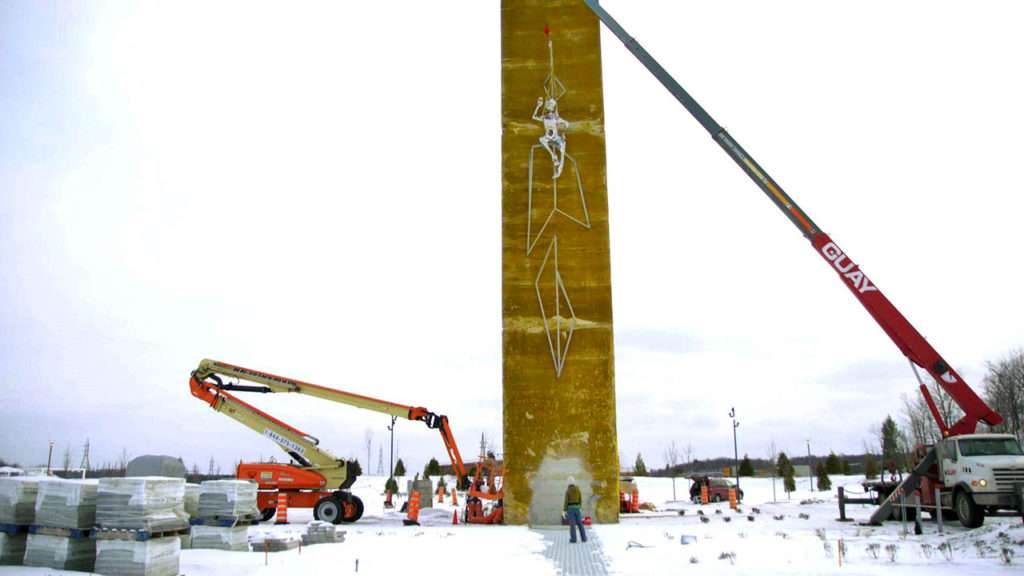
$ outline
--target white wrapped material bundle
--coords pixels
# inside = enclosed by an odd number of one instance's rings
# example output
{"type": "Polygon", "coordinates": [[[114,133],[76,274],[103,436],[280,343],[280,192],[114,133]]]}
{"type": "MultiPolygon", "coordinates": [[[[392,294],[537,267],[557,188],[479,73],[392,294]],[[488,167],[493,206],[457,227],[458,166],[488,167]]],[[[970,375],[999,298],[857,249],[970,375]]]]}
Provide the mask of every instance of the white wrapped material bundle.
{"type": "Polygon", "coordinates": [[[90,529],[95,525],[97,480],[71,480],[47,478],[39,482],[35,506],[35,524],[40,526],[81,529],[90,529]]]}
{"type": "Polygon", "coordinates": [[[241,480],[215,480],[202,482],[200,486],[198,513],[199,518],[210,520],[215,519],[224,519],[259,518],[259,511],[257,507],[257,485],[252,482],[241,480]]]}
{"type": "Polygon", "coordinates": [[[107,529],[123,529],[144,530],[153,532],[183,529],[188,527],[188,519],[184,512],[185,481],[179,478],[153,477],[132,477],[128,478],[104,478],[99,481],[96,502],[96,526],[107,529]]]}
{"type": "Polygon", "coordinates": [[[335,525],[324,521],[312,521],[307,526],[307,532],[302,535],[302,541],[304,545],[324,543],[331,543],[344,542],[345,532],[337,530],[335,525]]]}
{"type": "Polygon", "coordinates": [[[252,551],[257,552],[265,551],[272,552],[277,552],[291,550],[299,547],[300,541],[291,535],[271,534],[263,534],[252,541],[252,551]]]}
{"type": "Polygon", "coordinates": [[[93,571],[96,550],[95,541],[89,538],[74,538],[37,534],[28,534],[23,565],[30,566],[45,567],[62,570],[73,570],[87,572],[93,571]]]}
{"type": "Polygon", "coordinates": [[[192,549],[214,549],[234,551],[249,551],[248,536],[248,526],[225,527],[196,525],[191,527],[192,549]]]}
{"type": "Polygon", "coordinates": [[[33,524],[35,515],[34,509],[39,479],[32,477],[0,477],[0,524],[7,524],[28,525],[33,524]]]}
{"type": "Polygon", "coordinates": [[[180,539],[176,537],[157,538],[145,541],[111,540],[98,540],[96,544],[96,555],[95,572],[107,576],[175,576],[179,574],[180,554],[180,539]]]}
{"type": "Polygon", "coordinates": [[[199,505],[199,496],[201,488],[199,484],[187,483],[185,486],[185,491],[183,503],[184,505],[184,512],[190,517],[198,517],[199,505]]]}
{"type": "Polygon", "coordinates": [[[27,537],[27,533],[9,534],[0,532],[0,565],[21,565],[25,556],[27,537]]]}

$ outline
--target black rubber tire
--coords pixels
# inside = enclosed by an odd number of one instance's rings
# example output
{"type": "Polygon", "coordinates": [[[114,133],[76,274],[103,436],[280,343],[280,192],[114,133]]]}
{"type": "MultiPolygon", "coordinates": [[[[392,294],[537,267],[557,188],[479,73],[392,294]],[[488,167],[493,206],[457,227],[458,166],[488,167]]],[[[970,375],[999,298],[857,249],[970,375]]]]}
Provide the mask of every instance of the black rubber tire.
{"type": "Polygon", "coordinates": [[[971,529],[980,527],[984,521],[984,514],[982,508],[977,505],[969,493],[963,490],[961,490],[956,493],[954,501],[958,519],[965,528],[971,529]]]}
{"type": "Polygon", "coordinates": [[[271,520],[275,516],[276,512],[276,508],[266,508],[261,510],[261,521],[265,522],[271,520]]]}
{"type": "Polygon", "coordinates": [[[335,524],[340,523],[343,515],[344,507],[341,501],[333,495],[320,499],[315,505],[313,509],[315,519],[321,521],[329,522],[335,524]]]}
{"type": "Polygon", "coordinates": [[[350,494],[349,499],[354,509],[351,516],[343,516],[339,522],[350,523],[358,521],[362,517],[364,510],[364,505],[360,498],[350,494]]]}
{"type": "Polygon", "coordinates": [[[711,497],[710,501],[716,503],[721,502],[721,498],[720,495],[716,494],[711,497]]]}

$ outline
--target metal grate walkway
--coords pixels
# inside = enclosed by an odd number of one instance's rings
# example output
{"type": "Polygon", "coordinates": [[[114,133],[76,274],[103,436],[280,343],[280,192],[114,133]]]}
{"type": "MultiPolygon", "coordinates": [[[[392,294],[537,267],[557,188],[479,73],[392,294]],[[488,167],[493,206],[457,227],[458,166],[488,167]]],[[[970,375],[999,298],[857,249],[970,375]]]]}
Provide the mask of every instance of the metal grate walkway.
{"type": "Polygon", "coordinates": [[[569,542],[569,527],[532,528],[543,536],[546,546],[544,556],[554,562],[561,576],[607,576],[606,561],[603,554],[600,540],[593,526],[586,528],[588,539],[587,543],[579,542],[573,544],[569,542]]]}

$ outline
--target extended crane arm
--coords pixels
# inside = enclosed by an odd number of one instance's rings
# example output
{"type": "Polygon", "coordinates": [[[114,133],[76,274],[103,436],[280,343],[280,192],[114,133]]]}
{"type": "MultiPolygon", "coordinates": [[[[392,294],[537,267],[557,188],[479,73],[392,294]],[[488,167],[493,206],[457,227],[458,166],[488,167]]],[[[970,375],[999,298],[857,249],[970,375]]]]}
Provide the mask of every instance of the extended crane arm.
{"type": "Polygon", "coordinates": [[[337,460],[324,450],[316,447],[318,442],[315,438],[295,429],[235,397],[229,392],[284,393],[303,394],[411,420],[423,421],[429,428],[439,430],[448,455],[459,478],[468,476],[446,416],[436,414],[422,407],[412,407],[305,382],[208,359],[204,359],[192,374],[190,384],[193,395],[208,402],[215,409],[231,416],[253,429],[270,437],[292,456],[295,446],[302,448],[300,455],[307,453],[315,455],[316,459],[306,459],[318,466],[319,454],[324,454],[332,460],[337,460]],[[225,377],[257,384],[251,385],[224,382],[225,377]],[[268,428],[280,436],[276,437],[264,430],[268,422],[273,425],[268,428]],[[237,415],[249,416],[245,421],[237,415]],[[235,410],[229,413],[228,408],[235,410]]]}
{"type": "Polygon", "coordinates": [[[942,420],[926,387],[922,383],[920,387],[938,424],[944,435],[956,435],[974,432],[978,422],[983,421],[993,426],[1002,422],[1002,417],[991,409],[963,380],[960,376],[894,306],[835,242],[817,226],[765,171],[656,60],[605,11],[596,0],[584,0],[587,5],[608,28],[708,132],[721,147],[803,234],[815,249],[838,274],[841,280],[912,364],[923,368],[933,377],[964,411],[964,416],[950,427],[942,420]]]}

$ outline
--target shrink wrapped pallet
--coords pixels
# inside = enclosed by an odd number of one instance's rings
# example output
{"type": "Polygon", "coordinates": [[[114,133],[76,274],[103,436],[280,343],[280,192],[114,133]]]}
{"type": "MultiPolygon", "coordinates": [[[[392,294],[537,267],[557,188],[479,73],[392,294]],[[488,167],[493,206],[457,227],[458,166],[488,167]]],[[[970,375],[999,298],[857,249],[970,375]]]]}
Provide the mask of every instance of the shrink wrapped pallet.
{"type": "Polygon", "coordinates": [[[25,556],[27,537],[27,533],[9,534],[0,532],[0,565],[21,565],[25,556]]]}
{"type": "Polygon", "coordinates": [[[180,557],[180,539],[175,537],[158,538],[145,541],[115,540],[99,540],[96,544],[96,555],[95,572],[107,576],[175,576],[179,573],[180,557]]]}
{"type": "Polygon", "coordinates": [[[259,512],[257,505],[257,484],[242,480],[215,480],[202,482],[200,486],[198,513],[199,518],[210,520],[215,519],[259,519],[259,512]]]}
{"type": "Polygon", "coordinates": [[[90,529],[95,525],[97,484],[96,480],[71,480],[47,478],[39,482],[35,506],[35,524],[40,526],[79,529],[90,529]]]}
{"type": "Polygon", "coordinates": [[[34,523],[35,514],[34,510],[39,480],[33,477],[2,477],[0,481],[0,524],[6,524],[29,525],[34,523]]]}
{"type": "Polygon", "coordinates": [[[299,547],[300,541],[293,536],[289,535],[273,534],[263,534],[254,538],[252,545],[252,551],[257,552],[265,551],[272,552],[279,552],[294,549],[299,547]]]}
{"type": "Polygon", "coordinates": [[[248,534],[248,526],[227,527],[196,525],[191,527],[192,549],[215,549],[233,551],[249,551],[248,534]]]}
{"type": "Polygon", "coordinates": [[[74,538],[37,534],[28,534],[24,560],[24,565],[28,566],[45,567],[53,569],[92,572],[94,567],[96,550],[95,541],[89,538],[74,538]]]}
{"type": "Polygon", "coordinates": [[[187,483],[185,486],[185,490],[183,503],[184,511],[189,517],[198,517],[199,511],[199,496],[201,488],[199,484],[187,483]]]}
{"type": "Polygon", "coordinates": [[[143,530],[153,532],[184,529],[188,527],[188,518],[184,511],[185,481],[179,478],[153,477],[131,477],[129,478],[104,478],[99,481],[96,502],[96,523],[98,527],[109,529],[122,529],[143,530]]]}
{"type": "Polygon", "coordinates": [[[335,525],[327,522],[319,521],[312,521],[307,526],[307,532],[302,535],[302,541],[304,545],[324,543],[329,543],[344,542],[345,532],[337,530],[335,525]]]}

